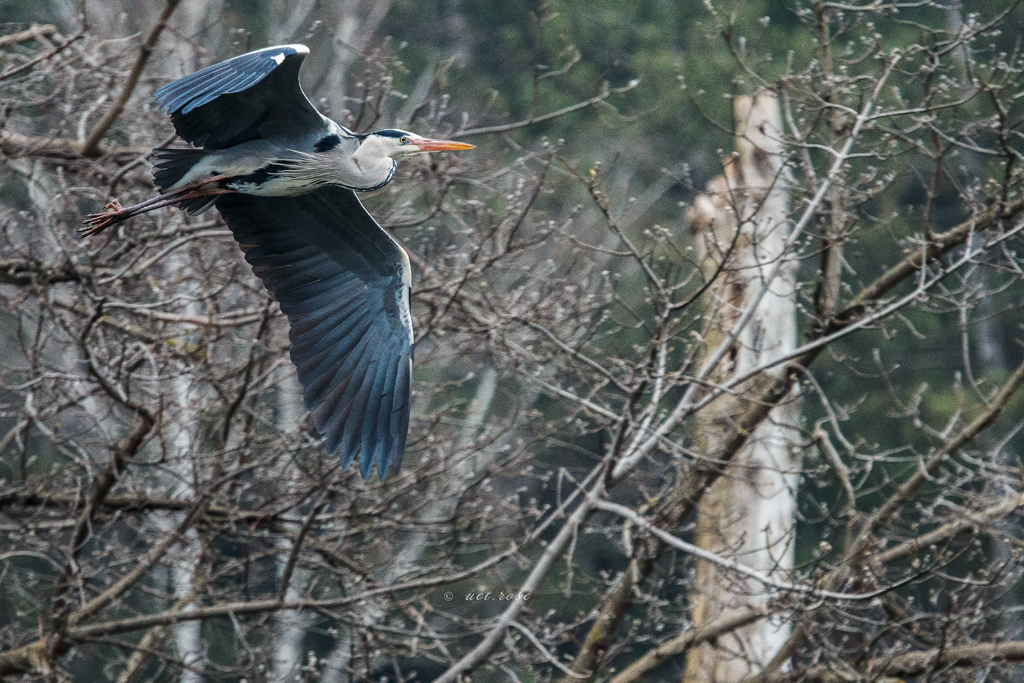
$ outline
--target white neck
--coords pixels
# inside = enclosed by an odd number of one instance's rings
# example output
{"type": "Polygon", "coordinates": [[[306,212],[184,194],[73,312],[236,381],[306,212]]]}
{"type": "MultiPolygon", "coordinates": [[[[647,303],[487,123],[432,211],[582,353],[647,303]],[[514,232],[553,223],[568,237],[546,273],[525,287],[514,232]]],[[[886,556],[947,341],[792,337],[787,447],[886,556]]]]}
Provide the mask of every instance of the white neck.
{"type": "Polygon", "coordinates": [[[385,182],[392,174],[394,162],[388,155],[380,139],[372,135],[364,139],[352,157],[359,171],[365,180],[363,187],[372,187],[385,182]]]}

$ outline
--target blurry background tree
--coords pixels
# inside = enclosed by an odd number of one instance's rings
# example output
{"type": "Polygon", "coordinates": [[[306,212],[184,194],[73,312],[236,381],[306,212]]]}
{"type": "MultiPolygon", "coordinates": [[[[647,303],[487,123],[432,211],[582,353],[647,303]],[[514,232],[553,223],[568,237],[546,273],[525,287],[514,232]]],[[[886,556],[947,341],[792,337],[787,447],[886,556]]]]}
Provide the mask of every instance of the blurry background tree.
{"type": "Polygon", "coordinates": [[[686,661],[737,661],[722,681],[1019,680],[1024,661],[1020,577],[1024,401],[1022,123],[1024,9],[1018,3],[838,2],[402,1],[0,0],[0,285],[0,677],[56,681],[683,680],[694,683],[711,670],[686,661]],[[474,153],[404,163],[395,182],[365,202],[413,258],[417,345],[413,420],[404,471],[384,482],[363,482],[324,454],[298,398],[284,322],[214,211],[193,218],[165,209],[83,243],[73,237],[81,218],[115,196],[128,203],[151,193],[148,150],[174,141],[150,94],[162,83],[231,55],[280,41],[308,43],[305,89],[324,112],[358,131],[393,126],[473,141],[474,153]],[[752,517],[732,543],[709,543],[698,527],[716,519],[716,488],[760,473],[785,486],[796,507],[787,529],[752,517]],[[796,348],[765,356],[753,311],[776,275],[793,278],[796,348]],[[745,147],[767,149],[759,173],[784,185],[788,198],[763,199],[736,183],[712,183],[745,147]],[[771,248],[735,259],[748,217],[770,203],[781,213],[771,248]],[[780,106],[778,127],[733,120],[745,97],[770,93],[780,106]],[[744,454],[785,433],[791,459],[750,468],[744,454]],[[746,606],[716,613],[699,605],[709,575],[746,606]],[[728,217],[711,241],[691,204],[716,201],[728,217]],[[742,630],[761,622],[783,635],[770,648],[748,648],[742,630]],[[741,281],[754,299],[730,297],[727,287],[741,281]],[[778,563],[748,565],[758,549],[778,563]]]}

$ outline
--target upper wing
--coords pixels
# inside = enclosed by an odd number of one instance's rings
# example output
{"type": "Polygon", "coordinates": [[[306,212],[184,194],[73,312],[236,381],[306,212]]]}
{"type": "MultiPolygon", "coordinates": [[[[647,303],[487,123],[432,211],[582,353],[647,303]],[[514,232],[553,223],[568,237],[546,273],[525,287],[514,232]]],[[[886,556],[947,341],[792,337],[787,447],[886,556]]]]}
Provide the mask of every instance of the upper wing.
{"type": "Polygon", "coordinates": [[[211,66],[168,84],[155,91],[155,98],[160,108],[169,112],[176,131],[184,140],[207,149],[223,149],[253,139],[263,137],[264,131],[287,132],[289,128],[300,132],[324,125],[324,118],[307,99],[300,86],[298,75],[301,64],[309,50],[305,45],[287,45],[266,48],[245,54],[211,66]]]}
{"type": "Polygon", "coordinates": [[[413,338],[408,300],[410,273],[406,252],[371,218],[352,191],[328,185],[308,194],[291,197],[262,197],[243,194],[225,194],[215,202],[256,274],[275,297],[290,321],[291,359],[296,366],[304,397],[319,432],[326,435],[328,452],[340,451],[341,464],[347,467],[358,450],[361,476],[367,477],[375,461],[381,480],[392,463],[399,470],[404,452],[410,414],[413,338]]]}

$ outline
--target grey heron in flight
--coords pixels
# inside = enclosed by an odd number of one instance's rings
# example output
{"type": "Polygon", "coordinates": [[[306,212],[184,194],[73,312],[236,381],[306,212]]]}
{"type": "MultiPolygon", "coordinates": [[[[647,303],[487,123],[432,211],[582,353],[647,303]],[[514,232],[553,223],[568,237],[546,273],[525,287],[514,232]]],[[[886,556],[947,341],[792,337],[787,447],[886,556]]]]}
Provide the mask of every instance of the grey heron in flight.
{"type": "Polygon", "coordinates": [[[162,194],[127,209],[112,201],[104,213],[92,214],[80,234],[87,237],[141,213],[173,204],[193,215],[215,205],[232,232],[254,272],[279,303],[290,324],[291,355],[308,409],[329,450],[347,468],[358,452],[361,476],[367,478],[375,464],[382,481],[390,466],[400,469],[408,432],[414,335],[409,304],[411,269],[407,253],[366,211],[355,193],[379,189],[393,179],[398,158],[419,153],[474,148],[466,143],[425,138],[406,131],[387,129],[361,136],[319,113],[303,92],[297,75],[309,48],[302,45],[282,45],[254,51],[206,68],[159,88],[154,95],[161,109],[168,112],[178,136],[196,147],[154,149],[154,181],[162,194]]]}

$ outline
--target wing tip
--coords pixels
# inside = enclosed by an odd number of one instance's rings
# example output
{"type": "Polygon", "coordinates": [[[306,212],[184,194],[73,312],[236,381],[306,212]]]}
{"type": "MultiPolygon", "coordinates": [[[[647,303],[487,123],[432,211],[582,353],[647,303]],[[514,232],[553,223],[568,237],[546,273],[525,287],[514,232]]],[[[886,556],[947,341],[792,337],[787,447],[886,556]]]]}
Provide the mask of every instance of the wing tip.
{"type": "MultiPolygon", "coordinates": [[[[207,102],[197,104],[193,97],[183,97],[184,93],[176,93],[174,88],[183,86],[185,82],[194,77],[231,62],[253,56],[275,51],[279,51],[280,61],[276,60],[278,66],[288,57],[299,55],[303,58],[311,52],[305,44],[287,44],[270,46],[239,55],[213,64],[162,86],[155,91],[153,96],[157,102],[159,111],[173,112],[184,108],[183,114],[207,102]]],[[[251,83],[246,87],[250,87],[256,83],[251,83]]]]}
{"type": "Polygon", "coordinates": [[[262,53],[277,50],[292,51],[291,54],[309,54],[310,50],[305,44],[281,44],[279,45],[273,45],[251,51],[240,56],[262,53]]]}
{"type": "Polygon", "coordinates": [[[287,44],[285,45],[279,45],[271,46],[257,50],[248,54],[260,54],[267,53],[271,59],[275,61],[279,67],[287,58],[297,56],[303,58],[311,52],[308,47],[302,44],[287,44]],[[270,53],[278,53],[276,54],[268,54],[270,53]]]}
{"type": "Polygon", "coordinates": [[[376,466],[379,481],[384,481],[388,474],[393,470],[393,476],[397,476],[400,472],[404,453],[399,451],[394,444],[390,449],[381,442],[377,442],[370,457],[362,457],[366,451],[358,445],[347,452],[343,452],[343,449],[338,449],[339,464],[343,470],[348,470],[359,453],[359,470],[362,480],[368,480],[376,466]]]}

